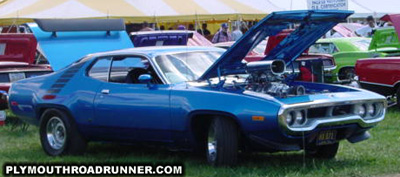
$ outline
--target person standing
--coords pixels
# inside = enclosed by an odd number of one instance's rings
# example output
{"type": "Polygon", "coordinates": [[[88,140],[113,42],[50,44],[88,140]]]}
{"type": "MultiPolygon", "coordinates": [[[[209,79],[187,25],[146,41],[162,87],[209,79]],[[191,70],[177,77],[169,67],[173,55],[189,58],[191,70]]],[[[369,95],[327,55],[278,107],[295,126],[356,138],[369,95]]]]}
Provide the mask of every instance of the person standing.
{"type": "Polygon", "coordinates": [[[366,19],[367,23],[367,25],[356,30],[355,33],[357,36],[362,37],[372,37],[373,31],[377,26],[373,17],[372,16],[368,16],[366,19]]]}
{"type": "Polygon", "coordinates": [[[188,26],[188,30],[192,31],[196,30],[195,29],[193,24],[189,24],[188,26]]]}
{"type": "Polygon", "coordinates": [[[160,28],[160,30],[165,30],[165,26],[163,25],[161,25],[160,28]]]}
{"type": "Polygon", "coordinates": [[[212,43],[216,43],[225,42],[231,41],[231,35],[228,30],[228,24],[224,23],[222,25],[221,23],[221,27],[220,30],[216,33],[212,39],[212,43]]]}
{"type": "Polygon", "coordinates": [[[196,31],[204,36],[207,36],[211,34],[209,30],[207,28],[207,24],[205,23],[202,24],[202,29],[199,29],[196,31]]]}
{"type": "Polygon", "coordinates": [[[233,30],[231,36],[232,36],[232,40],[235,41],[236,41],[242,37],[243,35],[242,31],[240,30],[238,26],[234,25],[236,26],[233,26],[233,30]]]}
{"type": "Polygon", "coordinates": [[[144,21],[142,25],[142,29],[139,31],[154,31],[154,29],[150,28],[148,23],[145,21],[144,21]]]}
{"type": "Polygon", "coordinates": [[[186,27],[183,25],[178,25],[177,30],[186,30],[186,27]]]}

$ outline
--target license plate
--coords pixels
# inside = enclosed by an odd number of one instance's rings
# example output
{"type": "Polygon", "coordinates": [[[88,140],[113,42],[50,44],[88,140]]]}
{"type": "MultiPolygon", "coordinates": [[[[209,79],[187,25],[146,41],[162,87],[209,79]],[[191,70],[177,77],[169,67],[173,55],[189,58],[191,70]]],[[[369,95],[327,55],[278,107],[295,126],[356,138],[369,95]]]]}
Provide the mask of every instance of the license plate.
{"type": "Polygon", "coordinates": [[[324,145],[336,143],[336,137],[337,131],[335,130],[327,130],[329,131],[324,131],[320,132],[317,138],[316,143],[318,145],[324,145]]]}
{"type": "Polygon", "coordinates": [[[9,73],[9,76],[10,82],[14,82],[22,79],[25,79],[25,73],[9,73]]]}

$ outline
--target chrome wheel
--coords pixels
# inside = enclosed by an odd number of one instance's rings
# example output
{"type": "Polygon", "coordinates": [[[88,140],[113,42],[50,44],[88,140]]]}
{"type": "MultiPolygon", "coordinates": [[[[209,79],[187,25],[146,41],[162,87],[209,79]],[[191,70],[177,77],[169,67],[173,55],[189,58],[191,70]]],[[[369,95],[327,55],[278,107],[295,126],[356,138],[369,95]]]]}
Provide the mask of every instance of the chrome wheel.
{"type": "Polygon", "coordinates": [[[58,150],[62,148],[63,148],[64,145],[66,141],[66,137],[67,135],[65,126],[62,120],[58,117],[52,117],[47,123],[46,128],[47,140],[50,146],[54,149],[58,150]]]}
{"type": "Polygon", "coordinates": [[[214,162],[216,161],[217,153],[217,141],[216,139],[215,128],[213,124],[209,129],[207,141],[207,157],[209,162],[214,162]]]}

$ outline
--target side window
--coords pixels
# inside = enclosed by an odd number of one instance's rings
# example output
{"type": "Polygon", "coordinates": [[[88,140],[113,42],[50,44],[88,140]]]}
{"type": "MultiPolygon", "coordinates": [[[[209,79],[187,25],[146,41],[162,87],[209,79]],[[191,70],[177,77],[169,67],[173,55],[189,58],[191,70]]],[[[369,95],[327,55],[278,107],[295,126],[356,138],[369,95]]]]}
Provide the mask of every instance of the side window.
{"type": "Polygon", "coordinates": [[[88,73],[88,76],[96,79],[108,82],[128,84],[138,84],[140,83],[138,79],[140,75],[145,74],[150,74],[153,78],[152,83],[156,84],[160,84],[163,82],[159,78],[155,73],[149,62],[146,58],[139,56],[115,56],[113,57],[109,57],[99,58],[91,68],[88,73]]]}
{"type": "Polygon", "coordinates": [[[150,73],[147,69],[149,68],[149,64],[147,60],[147,59],[141,57],[133,56],[129,56],[125,57],[113,57],[110,74],[110,82],[125,83],[139,83],[138,81],[138,77],[142,74],[150,74],[150,73]]]}
{"type": "Polygon", "coordinates": [[[332,46],[330,46],[332,53],[331,54],[339,52],[339,51],[335,44],[331,43],[330,45],[332,46]]]}
{"type": "Polygon", "coordinates": [[[315,53],[328,54],[332,54],[338,52],[338,50],[336,46],[332,43],[315,43],[317,44],[313,44],[309,49],[309,53],[315,53]]]}
{"type": "Polygon", "coordinates": [[[104,81],[108,82],[108,76],[109,70],[111,63],[111,58],[101,58],[96,61],[96,62],[91,68],[89,71],[88,75],[93,78],[104,81]]]}

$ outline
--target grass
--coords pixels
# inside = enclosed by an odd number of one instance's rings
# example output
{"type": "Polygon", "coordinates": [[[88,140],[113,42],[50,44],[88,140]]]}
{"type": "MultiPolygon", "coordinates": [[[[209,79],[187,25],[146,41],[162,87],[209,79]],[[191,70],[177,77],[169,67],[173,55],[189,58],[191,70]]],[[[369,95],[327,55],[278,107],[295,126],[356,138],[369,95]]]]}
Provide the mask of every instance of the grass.
{"type": "MultiPolygon", "coordinates": [[[[396,174],[400,174],[400,111],[395,108],[391,108],[388,112],[386,119],[370,131],[372,138],[368,140],[355,144],[348,143],[347,141],[342,141],[337,157],[333,160],[318,160],[306,159],[304,165],[302,152],[280,153],[261,153],[249,155],[241,155],[241,161],[239,165],[233,168],[227,167],[219,167],[217,168],[209,166],[201,159],[194,156],[187,152],[171,152],[164,149],[136,147],[113,144],[95,143],[91,143],[85,155],[79,156],[49,157],[43,151],[40,145],[38,133],[38,128],[31,126],[25,131],[18,129],[11,130],[10,126],[0,127],[0,166],[7,162],[54,162],[87,163],[110,162],[133,163],[157,163],[180,162],[185,165],[185,176],[216,176],[220,177],[227,176],[306,176],[378,176],[396,174]]],[[[2,173],[0,167],[0,176],[2,173]]]]}

